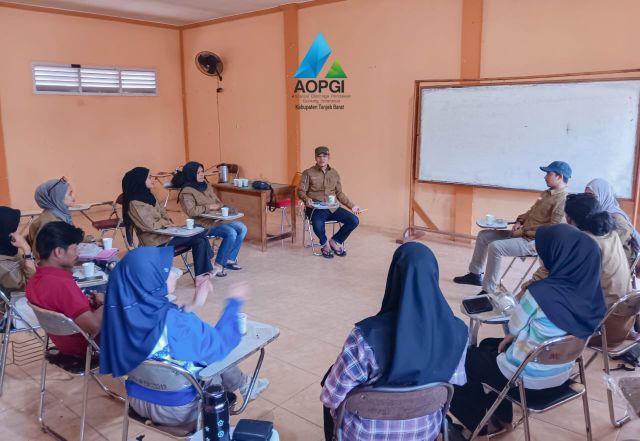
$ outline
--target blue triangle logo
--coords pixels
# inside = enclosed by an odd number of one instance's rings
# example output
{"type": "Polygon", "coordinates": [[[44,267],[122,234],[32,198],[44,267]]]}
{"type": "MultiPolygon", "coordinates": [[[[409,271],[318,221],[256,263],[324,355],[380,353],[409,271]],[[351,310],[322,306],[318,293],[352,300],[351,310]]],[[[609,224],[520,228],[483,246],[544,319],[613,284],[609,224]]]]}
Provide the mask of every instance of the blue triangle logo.
{"type": "Polygon", "coordinates": [[[295,74],[293,78],[316,78],[319,74],[331,53],[331,49],[327,43],[321,32],[316,37],[295,74]]]}

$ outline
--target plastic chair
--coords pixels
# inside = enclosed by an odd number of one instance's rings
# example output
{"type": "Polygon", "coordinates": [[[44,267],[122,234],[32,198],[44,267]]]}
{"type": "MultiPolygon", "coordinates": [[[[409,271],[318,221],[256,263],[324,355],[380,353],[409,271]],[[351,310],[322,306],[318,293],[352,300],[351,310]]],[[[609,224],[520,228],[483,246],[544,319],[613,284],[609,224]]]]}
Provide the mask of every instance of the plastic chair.
{"type": "Polygon", "coordinates": [[[543,413],[582,396],[586,432],[588,441],[592,441],[592,434],[587,393],[583,354],[587,342],[570,335],[548,340],[531,350],[522,363],[501,391],[500,391],[484,383],[484,387],[499,395],[475,430],[470,440],[474,440],[478,435],[480,431],[488,422],[500,403],[506,399],[522,408],[523,418],[514,425],[524,423],[525,440],[530,441],[529,413],[543,413]],[[527,377],[522,374],[528,363],[533,362],[548,365],[555,365],[567,363],[577,361],[579,369],[579,383],[571,379],[557,387],[546,389],[544,395],[537,394],[535,390],[527,389],[527,377]]]}
{"type": "MultiPolygon", "coordinates": [[[[45,344],[43,337],[39,335],[37,331],[40,327],[37,321],[33,318],[23,316],[20,311],[21,308],[17,307],[17,303],[27,302],[23,293],[12,293],[11,298],[0,288],[0,301],[4,302],[5,306],[4,322],[2,344],[0,351],[0,397],[2,395],[7,356],[10,342],[10,338],[12,334],[24,332],[31,332],[36,337],[36,341],[43,345],[45,344]]],[[[33,362],[35,359],[33,352],[34,348],[30,346],[25,352],[26,359],[33,362]]],[[[14,364],[16,362],[14,353],[14,364]]]]}
{"type": "Polygon", "coordinates": [[[84,437],[88,394],[88,384],[89,378],[93,379],[108,396],[115,399],[123,400],[123,398],[113,392],[97,378],[98,359],[92,356],[99,354],[99,347],[91,336],[85,332],[71,319],[63,314],[41,308],[29,303],[45,333],[42,367],[41,366],[40,398],[38,416],[38,421],[43,431],[59,440],[67,440],[44,423],[44,409],[47,363],[54,364],[69,374],[84,376],[84,382],[79,440],[83,441],[84,437]],[[49,335],[64,336],[74,335],[79,334],[83,336],[87,343],[83,369],[78,362],[78,358],[61,354],[54,348],[48,348],[49,335]]]}
{"type": "Polygon", "coordinates": [[[520,256],[515,256],[505,270],[502,275],[500,279],[499,286],[502,290],[506,292],[517,293],[519,288],[523,283],[529,276],[537,262],[538,257],[536,253],[532,255],[520,256]],[[524,263],[527,259],[531,259],[531,264],[529,265],[517,284],[512,291],[509,291],[503,282],[504,279],[509,272],[513,266],[517,259],[519,259],[524,263]]]}
{"type": "Polygon", "coordinates": [[[152,390],[166,392],[178,391],[191,386],[196,390],[198,403],[198,418],[195,431],[187,427],[171,427],[152,424],[146,419],[135,412],[130,406],[130,396],[126,394],[123,423],[122,440],[127,441],[128,437],[129,418],[152,430],[175,439],[188,440],[195,432],[200,431],[203,390],[199,382],[186,370],[167,361],[151,360],[146,360],[127,375],[127,380],[152,390]]]}
{"type": "Polygon", "coordinates": [[[437,382],[415,387],[401,387],[397,388],[387,387],[378,388],[372,387],[357,388],[351,391],[337,409],[336,414],[334,433],[334,440],[342,441],[342,426],[345,410],[362,418],[380,420],[407,420],[429,415],[442,408],[442,431],[444,441],[448,441],[447,419],[445,418],[453,395],[453,386],[447,383],[437,382]]]}
{"type": "MultiPolygon", "coordinates": [[[[600,325],[601,346],[589,343],[588,347],[595,351],[586,364],[587,368],[599,353],[603,354],[604,371],[606,375],[610,375],[609,358],[621,356],[635,347],[640,346],[640,343],[633,340],[626,340],[610,349],[608,345],[606,326],[604,325],[610,316],[615,315],[617,320],[623,321],[637,315],[640,311],[640,291],[633,291],[620,299],[609,308],[600,325]]],[[[610,389],[607,388],[607,396],[610,420],[613,427],[620,427],[631,419],[626,413],[622,418],[616,419],[613,403],[613,395],[610,389]]]]}

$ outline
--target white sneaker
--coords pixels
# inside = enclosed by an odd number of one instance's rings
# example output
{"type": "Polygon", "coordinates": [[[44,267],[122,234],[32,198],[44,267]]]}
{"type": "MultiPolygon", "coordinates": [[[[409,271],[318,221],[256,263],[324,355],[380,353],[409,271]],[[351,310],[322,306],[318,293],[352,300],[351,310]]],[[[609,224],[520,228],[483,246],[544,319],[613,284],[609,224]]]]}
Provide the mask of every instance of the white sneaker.
{"type": "Polygon", "coordinates": [[[248,380],[244,385],[239,388],[239,390],[243,397],[244,401],[251,401],[256,399],[262,392],[266,390],[270,383],[268,379],[264,378],[258,378],[255,383],[250,397],[247,399],[247,394],[249,387],[251,379],[249,377],[248,380]]]}

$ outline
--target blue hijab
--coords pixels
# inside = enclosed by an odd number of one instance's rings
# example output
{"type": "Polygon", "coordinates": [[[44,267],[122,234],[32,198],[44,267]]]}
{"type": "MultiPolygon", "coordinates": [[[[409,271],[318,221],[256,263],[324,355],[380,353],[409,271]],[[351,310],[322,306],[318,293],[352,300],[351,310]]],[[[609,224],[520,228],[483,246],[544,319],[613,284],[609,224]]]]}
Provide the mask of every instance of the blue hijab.
{"type": "Polygon", "coordinates": [[[164,330],[168,312],[177,307],[167,299],[167,280],[173,259],[174,247],[140,247],[129,252],[110,274],[105,301],[105,306],[100,339],[100,374],[111,374],[115,377],[124,375],[139,365],[151,352],[164,330]]]}
{"type": "Polygon", "coordinates": [[[603,318],[607,310],[600,282],[601,266],[601,252],[596,242],[577,228],[567,224],[540,226],[536,232],[535,243],[538,254],[550,274],[547,278],[531,284],[528,289],[547,317],[559,328],[570,334],[583,339],[590,336],[603,318]]]}
{"type": "Polygon", "coordinates": [[[411,242],[400,246],[394,254],[389,270],[384,298],[379,314],[356,323],[366,341],[372,348],[377,362],[383,373],[381,378],[375,382],[375,386],[410,386],[421,385],[433,382],[448,382],[458,366],[464,350],[467,344],[468,332],[467,326],[453,314],[439,287],[439,272],[436,258],[429,248],[419,243],[411,242]]]}

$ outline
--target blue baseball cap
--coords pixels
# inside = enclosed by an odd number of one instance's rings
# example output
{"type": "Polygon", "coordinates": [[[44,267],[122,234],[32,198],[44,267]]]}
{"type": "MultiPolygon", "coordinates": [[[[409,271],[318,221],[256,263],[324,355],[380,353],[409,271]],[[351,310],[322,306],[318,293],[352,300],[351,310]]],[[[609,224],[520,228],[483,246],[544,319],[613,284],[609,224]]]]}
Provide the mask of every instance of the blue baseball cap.
{"type": "Polygon", "coordinates": [[[569,164],[565,162],[561,161],[554,161],[545,167],[541,165],[540,169],[545,172],[553,172],[559,175],[562,175],[565,179],[570,179],[572,175],[572,170],[569,164]]]}

